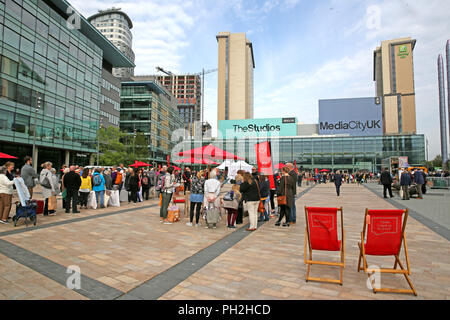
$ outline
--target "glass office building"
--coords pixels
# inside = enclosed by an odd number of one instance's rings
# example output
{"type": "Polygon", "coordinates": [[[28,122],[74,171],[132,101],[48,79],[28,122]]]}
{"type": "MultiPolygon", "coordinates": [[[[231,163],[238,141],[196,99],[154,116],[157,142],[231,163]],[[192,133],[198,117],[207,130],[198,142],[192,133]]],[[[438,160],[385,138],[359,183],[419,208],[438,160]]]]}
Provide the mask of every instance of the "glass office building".
{"type": "Polygon", "coordinates": [[[272,156],[274,164],[281,162],[291,162],[296,161],[298,167],[302,166],[306,169],[315,169],[348,170],[352,172],[360,170],[366,170],[374,172],[380,171],[383,159],[391,157],[408,156],[409,164],[413,166],[423,165],[425,161],[425,135],[387,135],[385,136],[366,136],[362,137],[340,136],[281,137],[277,138],[259,138],[261,139],[247,138],[219,140],[204,139],[200,141],[186,140],[179,147],[180,151],[187,150],[204,145],[212,144],[247,159],[251,165],[256,165],[256,159],[255,144],[271,140],[272,156]]]}
{"type": "Polygon", "coordinates": [[[171,141],[172,134],[175,130],[184,128],[183,120],[179,114],[177,107],[177,101],[161,84],[156,81],[138,81],[134,82],[122,82],[121,97],[120,120],[120,129],[132,135],[136,131],[144,134],[148,141],[149,155],[145,161],[149,162],[166,163],[168,154],[169,156],[175,143],[171,141]]]}
{"type": "Polygon", "coordinates": [[[71,17],[65,12],[70,12],[70,4],[64,0],[0,0],[0,57],[1,61],[0,86],[0,151],[17,156],[21,160],[26,155],[31,155],[34,139],[37,151],[33,156],[36,162],[52,161],[56,167],[66,163],[89,164],[91,155],[97,153],[97,141],[96,134],[99,127],[99,110],[103,69],[111,70],[115,66],[135,66],[81,15],[74,18],[76,24],[71,27],[68,23],[71,17]]]}

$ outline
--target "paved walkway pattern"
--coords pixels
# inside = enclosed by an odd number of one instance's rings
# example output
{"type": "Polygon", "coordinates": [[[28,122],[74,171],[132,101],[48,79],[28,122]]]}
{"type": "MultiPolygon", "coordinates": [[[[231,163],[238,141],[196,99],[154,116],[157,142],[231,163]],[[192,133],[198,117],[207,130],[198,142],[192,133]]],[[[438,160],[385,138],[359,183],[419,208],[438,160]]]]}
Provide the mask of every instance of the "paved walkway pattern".
{"type": "MultiPolygon", "coordinates": [[[[365,208],[386,209],[395,207],[367,188],[354,185],[343,185],[341,198],[337,198],[331,184],[311,188],[303,187],[298,190],[305,193],[297,200],[297,223],[288,228],[276,227],[274,218],[261,225],[256,232],[246,233],[247,218],[240,229],[228,230],[223,219],[215,230],[186,226],[187,219],[170,226],[159,223],[159,208],[156,200],[100,210],[88,210],[76,215],[59,214],[55,217],[38,217],[38,227],[0,225],[0,299],[230,299],[450,299],[450,242],[413,218],[409,219],[407,229],[408,246],[412,269],[412,279],[419,296],[374,293],[366,287],[367,275],[356,271],[359,251],[357,245],[362,227],[365,208]],[[311,206],[343,206],[346,235],[346,266],[343,286],[310,282],[305,282],[306,268],[303,263],[304,245],[304,205],[311,206]],[[66,288],[66,281],[69,276],[66,272],[68,266],[78,266],[81,271],[81,288],[72,290],[66,288]]],[[[400,276],[383,275],[381,285],[408,288],[405,279],[400,276]]],[[[338,269],[322,266],[313,266],[311,276],[338,277],[338,269]]],[[[373,257],[367,263],[392,267],[392,258],[380,259],[373,257]]],[[[338,258],[335,253],[321,253],[314,256],[319,259],[338,258]]]]}

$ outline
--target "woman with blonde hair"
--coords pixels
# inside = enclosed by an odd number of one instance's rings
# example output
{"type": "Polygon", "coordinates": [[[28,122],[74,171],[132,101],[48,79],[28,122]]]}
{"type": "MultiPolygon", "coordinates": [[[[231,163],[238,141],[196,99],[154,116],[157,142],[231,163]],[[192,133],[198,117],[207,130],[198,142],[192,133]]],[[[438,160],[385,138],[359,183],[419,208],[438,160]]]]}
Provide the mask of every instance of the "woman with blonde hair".
{"type": "Polygon", "coordinates": [[[260,201],[260,199],[257,182],[253,177],[252,174],[246,172],[244,175],[244,182],[240,186],[240,192],[242,195],[245,204],[249,213],[249,217],[250,227],[245,230],[249,231],[254,231],[257,229],[258,217],[258,208],[260,201]]]}
{"type": "Polygon", "coordinates": [[[204,200],[204,193],[205,177],[204,179],[205,172],[202,170],[195,175],[192,175],[190,179],[190,186],[191,190],[190,201],[191,202],[190,209],[190,222],[187,223],[188,227],[193,225],[194,211],[196,207],[196,222],[195,226],[198,227],[201,225],[199,223],[201,207],[204,200]]]}

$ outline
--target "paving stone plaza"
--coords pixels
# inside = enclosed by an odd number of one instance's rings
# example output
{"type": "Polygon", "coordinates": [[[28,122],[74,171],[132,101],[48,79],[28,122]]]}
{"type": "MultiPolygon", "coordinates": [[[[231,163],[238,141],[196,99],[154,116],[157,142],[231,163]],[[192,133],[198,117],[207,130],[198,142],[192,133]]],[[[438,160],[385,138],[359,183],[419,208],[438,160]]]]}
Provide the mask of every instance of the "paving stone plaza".
{"type": "MultiPolygon", "coordinates": [[[[101,210],[85,210],[78,214],[66,214],[59,209],[56,216],[39,216],[37,226],[27,226],[21,221],[16,228],[12,224],[0,225],[0,299],[7,300],[49,299],[86,300],[90,299],[213,300],[307,300],[311,299],[328,300],[368,299],[373,300],[450,300],[450,242],[448,206],[450,197],[449,190],[430,190],[423,200],[382,199],[382,187],[375,183],[362,185],[344,184],[339,199],[335,194],[334,185],[326,184],[300,187],[297,202],[297,223],[287,228],[275,227],[275,219],[259,224],[257,231],[247,233],[248,218],[236,229],[226,229],[226,216],[215,230],[186,226],[187,218],[169,226],[159,223],[158,199],[101,210]],[[366,208],[375,209],[409,208],[410,213],[406,229],[411,270],[411,279],[419,296],[403,294],[374,293],[367,286],[368,275],[357,271],[359,252],[358,246],[366,208]],[[306,269],[304,262],[305,222],[304,205],[328,207],[344,207],[345,247],[346,253],[343,286],[332,284],[305,281],[306,269]],[[78,288],[70,289],[68,268],[79,268],[81,276],[78,288]]],[[[310,273],[312,277],[339,278],[339,272],[335,267],[313,266],[310,273]]],[[[383,275],[381,279],[382,286],[409,289],[402,275],[383,275]]],[[[392,268],[393,257],[369,257],[368,264],[392,268]]],[[[338,254],[331,252],[315,253],[315,259],[338,260],[338,254]]]]}

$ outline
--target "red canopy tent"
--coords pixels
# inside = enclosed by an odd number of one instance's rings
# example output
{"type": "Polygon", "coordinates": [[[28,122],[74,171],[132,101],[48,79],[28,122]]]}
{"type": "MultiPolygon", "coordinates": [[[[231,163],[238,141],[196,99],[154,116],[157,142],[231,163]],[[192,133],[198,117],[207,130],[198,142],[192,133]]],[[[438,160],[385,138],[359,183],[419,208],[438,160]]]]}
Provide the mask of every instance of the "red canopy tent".
{"type": "Polygon", "coordinates": [[[238,160],[246,160],[243,158],[226,151],[214,146],[211,144],[206,146],[196,148],[178,153],[178,156],[185,157],[202,159],[217,160],[229,159],[238,160]]]}
{"type": "Polygon", "coordinates": [[[211,165],[218,165],[220,164],[216,162],[205,158],[201,159],[195,158],[186,158],[184,159],[180,159],[175,161],[176,163],[189,164],[194,164],[211,165]]]}
{"type": "Polygon", "coordinates": [[[139,161],[135,161],[135,163],[129,166],[132,167],[146,167],[151,166],[153,165],[149,164],[139,161]]]}
{"type": "Polygon", "coordinates": [[[17,159],[19,158],[3,153],[0,152],[0,159],[17,159]]]}
{"type": "Polygon", "coordinates": [[[179,170],[183,170],[181,168],[174,165],[173,166],[174,170],[181,171],[179,170]]]}
{"type": "Polygon", "coordinates": [[[331,171],[327,169],[324,169],[320,170],[320,172],[329,172],[331,171]]]}

